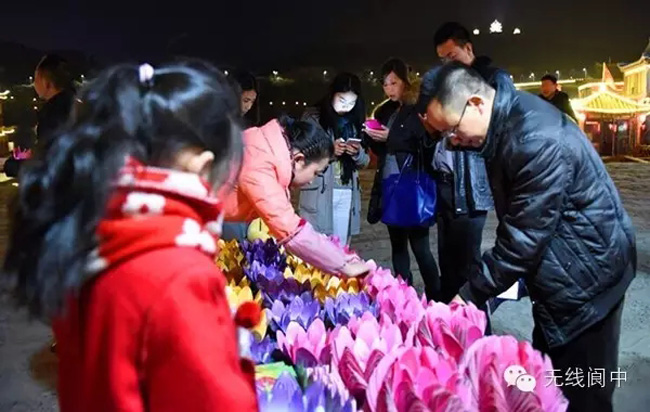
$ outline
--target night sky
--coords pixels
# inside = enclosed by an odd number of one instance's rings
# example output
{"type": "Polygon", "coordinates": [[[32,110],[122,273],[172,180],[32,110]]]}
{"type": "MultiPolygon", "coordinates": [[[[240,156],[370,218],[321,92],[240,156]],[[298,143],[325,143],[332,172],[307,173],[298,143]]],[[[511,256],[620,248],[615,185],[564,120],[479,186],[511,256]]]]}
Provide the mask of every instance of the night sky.
{"type": "Polygon", "coordinates": [[[609,60],[613,62],[637,60],[650,35],[650,1],[583,1],[469,0],[429,1],[383,0],[277,1],[209,1],[197,2],[189,0],[167,2],[117,1],[98,2],[28,1],[4,0],[1,13],[0,40],[20,43],[41,50],[79,50],[96,56],[104,61],[160,59],[172,54],[187,54],[208,58],[220,64],[243,65],[260,70],[274,68],[281,70],[297,66],[319,66],[336,68],[377,67],[386,57],[397,56],[424,67],[437,63],[432,41],[433,33],[439,24],[448,20],[456,20],[471,28],[478,27],[482,32],[475,42],[479,51],[493,56],[498,65],[533,70],[550,70],[588,67],[598,61],[609,60]],[[499,38],[487,35],[489,23],[496,18],[504,24],[504,33],[499,38]],[[517,38],[511,34],[515,26],[521,28],[523,34],[517,38]]]}

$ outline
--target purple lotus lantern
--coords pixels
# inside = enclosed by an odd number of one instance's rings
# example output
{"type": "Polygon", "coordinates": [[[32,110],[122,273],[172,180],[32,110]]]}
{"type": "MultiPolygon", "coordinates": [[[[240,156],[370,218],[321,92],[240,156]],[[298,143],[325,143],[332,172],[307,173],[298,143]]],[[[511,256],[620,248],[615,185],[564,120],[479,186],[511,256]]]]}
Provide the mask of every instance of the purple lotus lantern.
{"type": "Polygon", "coordinates": [[[352,412],[356,410],[353,399],[344,400],[337,394],[332,393],[326,385],[321,382],[317,381],[309,385],[303,393],[298,383],[290,374],[283,372],[278,378],[270,391],[265,391],[258,389],[257,393],[260,411],[263,412],[283,412],[287,411],[294,412],[328,411],[337,412],[352,412]]]}
{"type": "Polygon", "coordinates": [[[340,325],[347,325],[348,321],[353,317],[360,317],[366,312],[371,312],[376,318],[378,314],[378,309],[376,304],[371,302],[369,295],[364,292],[357,294],[342,293],[334,299],[329,297],[325,300],[323,316],[328,323],[333,326],[340,325]]]}
{"type": "Polygon", "coordinates": [[[274,301],[270,309],[266,309],[271,329],[274,331],[280,330],[285,333],[290,322],[296,322],[306,330],[318,316],[320,311],[320,303],[312,297],[308,292],[304,292],[300,296],[296,297],[289,303],[285,305],[282,300],[278,300],[274,301]]]}
{"type": "Polygon", "coordinates": [[[257,240],[253,242],[244,241],[241,246],[242,251],[248,263],[251,264],[256,261],[265,266],[270,266],[274,267],[281,272],[283,272],[287,265],[286,260],[286,254],[281,253],[280,249],[273,239],[268,239],[267,241],[257,240]]]}
{"type": "Polygon", "coordinates": [[[311,284],[307,281],[300,283],[294,278],[286,278],[282,277],[268,281],[261,277],[257,287],[263,292],[264,304],[267,307],[272,307],[273,303],[278,300],[286,304],[290,303],[297,297],[305,293],[310,294],[311,292],[311,284]]]}
{"type": "Polygon", "coordinates": [[[263,339],[259,342],[251,333],[250,344],[250,354],[252,359],[255,364],[261,364],[270,363],[272,360],[272,356],[273,352],[277,349],[277,343],[268,336],[263,339]]]}

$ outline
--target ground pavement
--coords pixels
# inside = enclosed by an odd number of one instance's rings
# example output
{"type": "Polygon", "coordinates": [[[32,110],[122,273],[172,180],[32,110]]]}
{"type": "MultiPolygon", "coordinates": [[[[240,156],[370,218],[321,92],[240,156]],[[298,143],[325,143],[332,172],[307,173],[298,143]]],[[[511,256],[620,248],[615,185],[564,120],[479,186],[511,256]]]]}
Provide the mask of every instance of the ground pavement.
{"type": "MultiPolygon", "coordinates": [[[[627,379],[615,393],[615,410],[619,412],[650,411],[650,324],[650,165],[630,163],[615,163],[608,166],[636,227],[638,252],[638,273],[627,294],[623,318],[619,364],[627,379]]],[[[49,353],[48,342],[50,337],[49,328],[37,322],[28,322],[26,314],[22,311],[16,312],[5,293],[0,293],[0,412],[11,411],[56,411],[55,378],[56,358],[49,353]]],[[[511,334],[520,339],[530,339],[532,331],[531,303],[527,298],[517,302],[506,302],[494,313],[493,326],[494,332],[511,334]]],[[[373,259],[383,266],[390,267],[390,246],[386,229],[382,224],[371,226],[364,222],[361,234],[353,239],[353,246],[364,258],[373,259]]],[[[0,182],[0,253],[4,254],[7,237],[7,221],[5,208],[10,184],[0,182]]],[[[488,248],[493,244],[496,224],[495,217],[491,215],[485,228],[483,247],[488,248]]],[[[372,173],[364,172],[361,179],[364,190],[364,216],[372,173]]],[[[422,282],[413,259],[413,266],[417,289],[422,290],[422,282]]],[[[436,228],[432,232],[431,246],[437,256],[436,228]]]]}

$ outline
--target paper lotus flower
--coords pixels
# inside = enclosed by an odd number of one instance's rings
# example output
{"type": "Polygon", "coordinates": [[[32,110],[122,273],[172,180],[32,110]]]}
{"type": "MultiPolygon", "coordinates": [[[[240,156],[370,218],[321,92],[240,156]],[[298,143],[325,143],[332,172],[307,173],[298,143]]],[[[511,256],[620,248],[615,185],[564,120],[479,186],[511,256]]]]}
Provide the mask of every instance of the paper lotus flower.
{"type": "Polygon", "coordinates": [[[426,298],[423,296],[420,300],[415,289],[402,282],[397,282],[399,283],[390,285],[378,292],[376,296],[376,300],[381,312],[389,316],[395,323],[399,324],[404,333],[409,328],[419,324],[425,313],[426,298]]]}
{"type": "Polygon", "coordinates": [[[338,394],[343,402],[350,400],[350,394],[342,380],[338,372],[335,368],[331,368],[328,364],[307,369],[307,377],[313,382],[319,382],[325,385],[329,389],[332,394],[338,394]]]}
{"type": "Polygon", "coordinates": [[[459,361],[468,347],[483,336],[487,322],[485,314],[472,304],[466,305],[460,305],[456,303],[448,305],[432,301],[426,309],[424,317],[418,327],[416,337],[422,345],[439,348],[459,361]]]}
{"type": "Polygon", "coordinates": [[[311,293],[311,288],[308,282],[299,283],[294,278],[286,279],[282,277],[271,281],[262,280],[258,285],[263,294],[265,306],[272,306],[274,301],[279,300],[287,304],[299,296],[311,293]]]}
{"type": "Polygon", "coordinates": [[[266,282],[270,282],[276,280],[280,280],[284,277],[282,273],[276,266],[272,265],[267,265],[259,261],[255,260],[246,267],[243,272],[248,279],[253,283],[258,284],[266,282]]]}
{"type": "Polygon", "coordinates": [[[309,293],[303,293],[302,295],[294,298],[286,305],[280,300],[274,301],[271,309],[266,309],[267,317],[271,320],[270,325],[273,330],[281,330],[285,333],[290,322],[296,322],[306,330],[318,316],[320,311],[320,306],[319,302],[314,300],[309,293]]]}
{"type": "Polygon", "coordinates": [[[327,364],[330,358],[330,349],[328,345],[328,336],[324,324],[321,319],[315,319],[307,330],[295,322],[290,322],[287,328],[286,334],[279,330],[276,335],[279,348],[288,356],[294,364],[306,367],[313,367],[322,364],[327,364]]]}
{"type": "Polygon", "coordinates": [[[252,359],[256,364],[261,364],[268,363],[272,361],[272,356],[273,352],[277,349],[277,344],[269,337],[259,340],[251,335],[250,340],[250,347],[249,351],[252,359]]]}
{"type": "Polygon", "coordinates": [[[378,267],[373,261],[368,261],[367,263],[370,267],[370,273],[364,280],[366,290],[372,298],[376,297],[380,291],[392,286],[397,286],[401,284],[407,284],[400,278],[395,278],[390,271],[390,270],[378,267]]]}
{"type": "Polygon", "coordinates": [[[263,266],[273,266],[282,273],[286,265],[286,256],[280,249],[273,239],[269,239],[265,241],[258,240],[251,242],[244,241],[241,246],[242,250],[247,262],[251,264],[256,261],[263,266]]]}
{"type": "Polygon", "coordinates": [[[226,242],[220,239],[218,242],[219,254],[216,260],[217,267],[223,272],[227,279],[232,280],[236,283],[240,281],[243,277],[243,267],[244,256],[236,240],[226,242]]]}
{"type": "Polygon", "coordinates": [[[468,349],[459,365],[459,373],[461,377],[461,385],[469,391],[469,396],[465,404],[467,410],[488,410],[499,411],[522,410],[540,410],[548,412],[564,412],[567,408],[568,404],[561,391],[556,385],[545,385],[547,371],[552,371],[553,367],[549,358],[534,350],[529,342],[524,341],[518,342],[513,336],[488,336],[477,341],[468,349]],[[518,389],[512,383],[517,381],[507,377],[506,372],[511,370],[513,366],[520,372],[525,372],[525,378],[533,378],[537,383],[531,392],[525,392],[518,389]]]}
{"type": "Polygon", "coordinates": [[[248,286],[241,287],[235,286],[226,286],[226,295],[229,305],[231,309],[237,309],[243,302],[253,301],[257,303],[261,303],[261,295],[258,291],[254,298],[251,288],[248,286]]]}
{"type": "Polygon", "coordinates": [[[268,227],[264,221],[260,218],[255,218],[249,225],[247,231],[247,239],[251,242],[258,240],[265,241],[271,238],[270,231],[268,227]]]}
{"type": "Polygon", "coordinates": [[[324,302],[327,297],[336,297],[343,293],[354,294],[359,294],[361,287],[359,278],[351,278],[345,279],[334,276],[326,277],[327,283],[323,284],[315,281],[312,285],[314,295],[319,301],[324,302]]]}
{"type": "Polygon", "coordinates": [[[398,326],[392,323],[388,317],[384,316],[380,324],[372,313],[366,312],[361,319],[351,318],[348,327],[338,327],[333,330],[330,336],[330,345],[332,349],[332,363],[340,375],[343,382],[359,404],[363,404],[365,400],[365,394],[368,384],[368,380],[381,360],[389,353],[403,346],[404,341],[398,326]]]}
{"type": "Polygon", "coordinates": [[[376,304],[371,303],[369,296],[364,292],[357,294],[340,293],[336,298],[327,297],[324,306],[324,317],[331,325],[346,325],[351,317],[361,317],[366,311],[372,314],[376,317],[378,312],[376,304]]]}
{"type": "Polygon", "coordinates": [[[278,412],[282,411],[301,412],[321,411],[344,412],[352,412],[356,410],[353,400],[343,401],[338,394],[333,394],[325,384],[317,381],[309,385],[303,392],[295,379],[284,371],[278,378],[270,391],[257,391],[259,406],[261,412],[278,412]]]}
{"type": "Polygon", "coordinates": [[[367,392],[368,407],[371,411],[393,409],[400,411],[420,410],[443,411],[464,411],[462,399],[457,393],[463,391],[467,392],[466,388],[458,388],[459,376],[457,372],[456,362],[445,354],[441,354],[431,347],[401,348],[393,352],[380,361],[369,380],[367,392]]]}

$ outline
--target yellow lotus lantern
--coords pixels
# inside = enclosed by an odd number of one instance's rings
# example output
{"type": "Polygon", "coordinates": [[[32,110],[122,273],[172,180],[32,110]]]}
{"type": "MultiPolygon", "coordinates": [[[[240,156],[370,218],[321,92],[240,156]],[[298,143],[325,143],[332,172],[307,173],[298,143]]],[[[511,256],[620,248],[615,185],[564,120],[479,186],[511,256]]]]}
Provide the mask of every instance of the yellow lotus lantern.
{"type": "Polygon", "coordinates": [[[262,299],[261,294],[259,290],[254,299],[250,286],[232,286],[228,285],[226,288],[226,295],[229,305],[231,309],[235,310],[243,303],[249,301],[253,301],[260,304],[262,299]]]}
{"type": "Polygon", "coordinates": [[[268,319],[266,314],[266,310],[262,310],[261,314],[260,323],[255,327],[251,330],[251,331],[258,341],[260,341],[265,337],[268,327],[268,319]]]}
{"type": "Polygon", "coordinates": [[[237,283],[243,278],[243,272],[242,265],[244,260],[244,256],[236,240],[226,242],[220,239],[218,242],[218,246],[220,251],[217,257],[216,262],[218,268],[221,269],[225,276],[229,279],[234,279],[237,283]]]}
{"type": "Polygon", "coordinates": [[[265,222],[260,218],[256,218],[258,219],[253,220],[248,227],[247,236],[248,240],[252,242],[259,239],[265,241],[271,237],[269,229],[265,222]]]}

